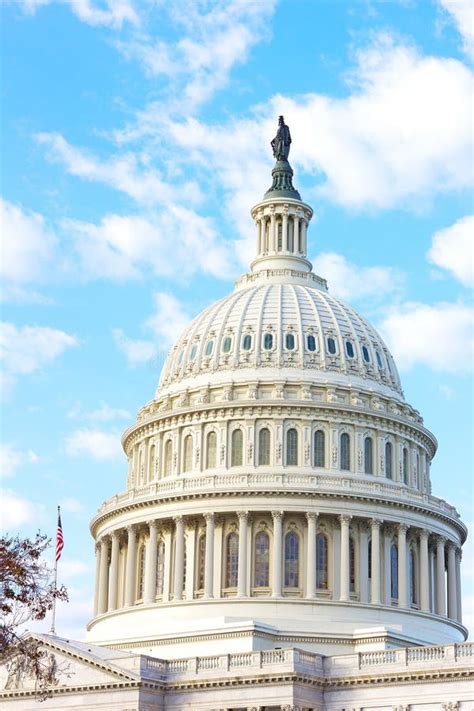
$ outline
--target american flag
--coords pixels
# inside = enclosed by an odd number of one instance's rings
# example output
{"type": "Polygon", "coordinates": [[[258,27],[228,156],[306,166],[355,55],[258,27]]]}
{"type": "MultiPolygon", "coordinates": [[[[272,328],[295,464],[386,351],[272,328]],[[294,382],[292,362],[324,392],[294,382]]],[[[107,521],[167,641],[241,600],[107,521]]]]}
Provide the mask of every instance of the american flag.
{"type": "Polygon", "coordinates": [[[60,512],[58,506],[58,518],[56,536],[56,554],[55,558],[56,562],[60,559],[62,551],[64,547],[64,540],[62,528],[60,512]]]}

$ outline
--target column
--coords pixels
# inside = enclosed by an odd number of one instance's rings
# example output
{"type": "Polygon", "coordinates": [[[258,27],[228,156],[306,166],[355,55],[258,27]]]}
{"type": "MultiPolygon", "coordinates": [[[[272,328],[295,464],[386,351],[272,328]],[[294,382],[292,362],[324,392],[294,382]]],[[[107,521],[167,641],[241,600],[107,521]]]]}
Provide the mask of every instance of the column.
{"type": "Polygon", "coordinates": [[[307,249],[306,243],[307,241],[307,223],[305,219],[303,218],[301,222],[300,228],[301,230],[301,252],[306,255],[307,249]]]}
{"type": "Polygon", "coordinates": [[[445,573],[445,538],[438,536],[436,543],[436,595],[437,603],[436,614],[446,616],[446,596],[445,573]]]}
{"type": "Polygon", "coordinates": [[[384,542],[384,586],[383,603],[389,606],[391,605],[391,550],[393,530],[388,526],[384,531],[383,544],[384,542]]]}
{"type": "Polygon", "coordinates": [[[206,523],[206,534],[205,557],[205,575],[204,596],[207,598],[213,598],[214,572],[214,544],[215,528],[214,513],[208,513],[204,516],[206,523]]]}
{"type": "Polygon", "coordinates": [[[317,513],[312,512],[308,512],[306,516],[308,524],[307,531],[307,562],[306,567],[307,571],[306,592],[306,598],[314,598],[316,594],[316,542],[317,520],[317,513]]]}
{"type": "Polygon", "coordinates": [[[340,601],[348,601],[350,597],[349,561],[349,526],[351,517],[346,515],[339,515],[340,527],[341,542],[340,547],[340,595],[339,597],[340,601]]]}
{"type": "Polygon", "coordinates": [[[462,552],[459,547],[456,551],[456,578],[457,600],[457,619],[459,623],[462,623],[462,601],[461,578],[461,568],[462,552]]]}
{"type": "Polygon", "coordinates": [[[175,524],[175,555],[174,578],[173,600],[182,600],[184,576],[184,546],[185,542],[184,537],[184,521],[182,516],[178,516],[174,518],[175,524]]]}
{"type": "Polygon", "coordinates": [[[283,513],[282,511],[272,511],[273,523],[273,564],[272,597],[278,598],[282,596],[282,535],[283,513]]]}
{"type": "Polygon", "coordinates": [[[135,603],[136,589],[136,556],[137,552],[136,547],[136,527],[131,525],[127,527],[128,539],[127,548],[126,569],[125,592],[125,606],[131,606],[135,603]]]}
{"type": "Polygon", "coordinates": [[[156,592],[156,578],[157,556],[158,521],[152,520],[148,521],[149,531],[149,537],[146,549],[145,570],[144,599],[145,604],[149,604],[155,602],[156,592]]]}
{"type": "Polygon", "coordinates": [[[119,545],[119,536],[118,531],[114,531],[111,535],[111,558],[109,574],[108,605],[108,610],[115,610],[117,606],[118,578],[119,545]]]}
{"type": "Polygon", "coordinates": [[[369,601],[368,578],[368,527],[366,522],[362,522],[359,527],[359,599],[361,603],[366,603],[369,601]]]}
{"type": "Polygon", "coordinates": [[[239,520],[239,548],[238,571],[238,589],[237,593],[238,597],[245,597],[247,594],[247,560],[248,516],[248,511],[239,511],[237,513],[239,520]]]}
{"type": "Polygon", "coordinates": [[[407,549],[406,534],[409,527],[404,524],[399,524],[398,529],[398,607],[407,607],[408,603],[407,576],[407,549]]]}
{"type": "Polygon", "coordinates": [[[293,243],[293,253],[297,253],[298,251],[299,239],[299,221],[300,223],[299,217],[295,215],[293,219],[294,226],[293,243]]]}
{"type": "Polygon", "coordinates": [[[276,250],[276,232],[275,228],[276,220],[275,213],[273,212],[271,213],[270,222],[270,240],[269,251],[271,252],[275,252],[276,250]]]}
{"type": "Polygon", "coordinates": [[[430,572],[429,565],[428,539],[429,535],[426,530],[421,530],[419,536],[419,543],[420,565],[419,569],[420,581],[420,609],[425,612],[429,612],[430,608],[429,591],[430,572]]]}
{"type": "Polygon", "coordinates": [[[162,601],[167,603],[170,599],[171,574],[172,546],[172,536],[170,524],[167,524],[161,527],[161,531],[163,536],[165,547],[164,581],[162,601]]]}
{"type": "Polygon", "coordinates": [[[450,619],[457,620],[457,601],[456,578],[456,547],[453,542],[449,542],[448,545],[448,609],[448,616],[450,619]]]}
{"type": "Polygon", "coordinates": [[[257,232],[257,236],[258,252],[259,256],[263,251],[262,236],[262,219],[258,216],[256,220],[257,232]]]}
{"type": "Polygon", "coordinates": [[[96,568],[95,575],[95,582],[94,603],[94,607],[93,609],[94,613],[94,618],[98,613],[99,597],[100,579],[101,547],[99,543],[96,543],[95,546],[96,568]]]}
{"type": "Polygon", "coordinates": [[[108,538],[104,536],[100,541],[100,567],[99,584],[98,607],[98,613],[101,614],[107,612],[108,598],[109,550],[109,543],[108,538]]]}
{"type": "Polygon", "coordinates": [[[381,521],[377,519],[372,519],[371,522],[371,604],[381,605],[381,581],[380,558],[380,531],[381,521]]]}
{"type": "Polygon", "coordinates": [[[288,251],[288,213],[284,211],[282,218],[282,250],[284,251],[288,251]]]}

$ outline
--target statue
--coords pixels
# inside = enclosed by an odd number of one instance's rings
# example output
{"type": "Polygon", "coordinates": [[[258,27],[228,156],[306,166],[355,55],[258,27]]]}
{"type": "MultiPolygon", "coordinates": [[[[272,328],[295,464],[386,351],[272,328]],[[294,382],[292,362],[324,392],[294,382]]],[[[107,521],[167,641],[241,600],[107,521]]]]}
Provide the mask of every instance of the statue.
{"type": "Polygon", "coordinates": [[[279,124],[276,136],[271,142],[274,156],[277,161],[287,161],[289,153],[291,141],[291,137],[289,127],[285,125],[283,116],[279,116],[279,124]]]}

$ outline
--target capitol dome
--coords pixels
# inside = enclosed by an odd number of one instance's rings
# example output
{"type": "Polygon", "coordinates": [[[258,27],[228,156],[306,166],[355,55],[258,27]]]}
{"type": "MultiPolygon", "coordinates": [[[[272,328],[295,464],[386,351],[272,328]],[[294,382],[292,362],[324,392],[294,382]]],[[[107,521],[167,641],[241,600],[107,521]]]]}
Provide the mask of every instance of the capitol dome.
{"type": "Polygon", "coordinates": [[[97,555],[95,609],[87,631],[90,642],[171,659],[194,654],[236,653],[296,646],[314,652],[327,654],[462,641],[467,633],[462,623],[460,575],[461,548],[468,534],[454,507],[431,493],[430,466],[438,445],[417,411],[404,399],[395,362],[379,334],[361,315],[329,293],[324,278],[315,274],[307,257],[307,229],[313,213],[292,184],[293,173],[284,150],[276,154],[272,185],[251,213],[256,226],[256,254],[249,271],[238,280],[233,293],[210,306],[187,327],[167,357],[154,398],[139,410],[136,422],[122,435],[129,468],[125,489],[102,504],[91,524],[97,555]]]}

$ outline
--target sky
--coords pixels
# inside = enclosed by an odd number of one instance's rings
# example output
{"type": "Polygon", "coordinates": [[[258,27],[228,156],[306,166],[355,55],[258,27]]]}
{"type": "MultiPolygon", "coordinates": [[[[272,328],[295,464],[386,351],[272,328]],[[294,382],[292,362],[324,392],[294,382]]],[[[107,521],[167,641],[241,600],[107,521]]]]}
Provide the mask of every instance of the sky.
{"type": "MultiPolygon", "coordinates": [[[[455,505],[468,525],[474,526],[473,487],[473,207],[472,60],[474,55],[472,4],[459,0],[149,0],[5,0],[2,4],[1,313],[2,400],[1,407],[2,530],[29,536],[39,528],[54,538],[57,506],[61,504],[65,545],[58,576],[69,588],[70,603],[58,606],[57,633],[83,639],[93,600],[94,552],[88,523],[103,500],[125,489],[127,467],[119,439],[142,405],[153,398],[163,360],[182,328],[209,303],[229,293],[255,251],[255,231],[249,212],[270,185],[273,162],[269,144],[281,113],[291,128],[294,184],[316,213],[309,229],[309,254],[316,272],[328,280],[330,292],[352,304],[379,329],[397,360],[407,401],[419,410],[440,444],[432,466],[433,493],[455,505]]],[[[469,539],[463,557],[464,611],[466,624],[474,626],[474,559],[469,539]]]]}

